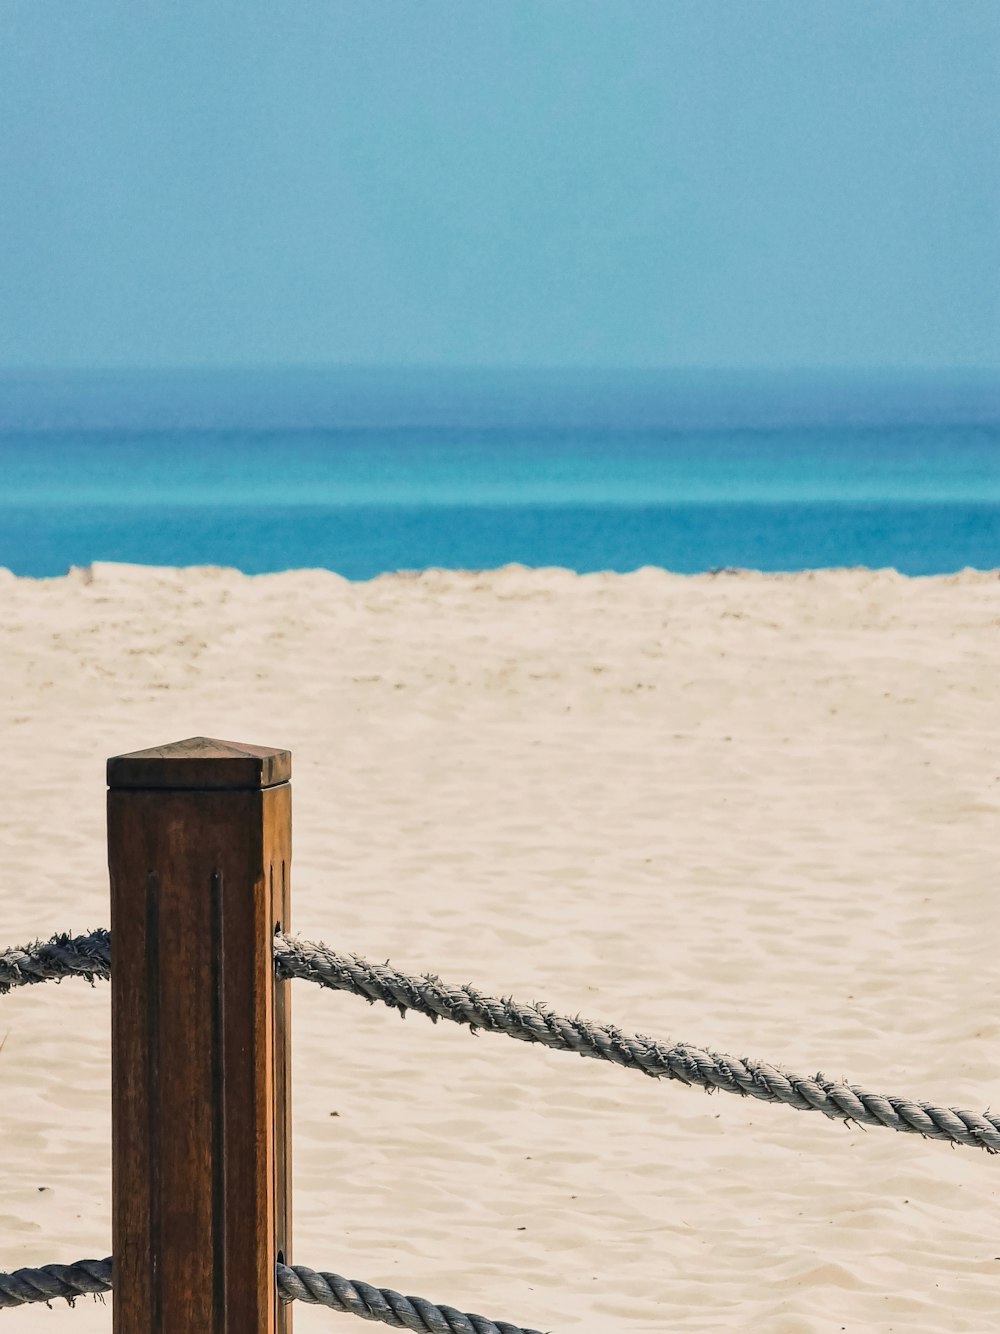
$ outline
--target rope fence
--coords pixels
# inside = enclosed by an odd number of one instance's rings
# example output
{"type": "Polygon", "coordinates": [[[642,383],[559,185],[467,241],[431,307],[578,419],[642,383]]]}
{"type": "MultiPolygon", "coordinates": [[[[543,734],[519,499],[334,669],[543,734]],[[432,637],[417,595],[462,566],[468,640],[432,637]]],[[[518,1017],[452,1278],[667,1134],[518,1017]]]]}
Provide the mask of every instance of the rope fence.
{"type": "MultiPolygon", "coordinates": [[[[401,1294],[332,1273],[318,1272],[304,1266],[277,1264],[276,1282],[279,1299],[286,1304],[298,1300],[419,1334],[541,1334],[539,1331],[434,1304],[421,1298],[401,1294]]],[[[72,1265],[49,1265],[38,1268],[25,1268],[6,1274],[0,1273],[0,1310],[63,1298],[71,1305],[81,1296],[104,1294],[112,1289],[112,1258],[84,1260],[72,1265]]]]}
{"type": "Polygon", "coordinates": [[[543,1003],[528,1004],[369,961],[290,935],[291,757],[287,751],[200,737],[108,760],[108,856],[114,938],[107,928],[0,950],[0,992],[70,978],[111,981],[112,1153],[112,1225],[114,1257],[0,1273],[0,1310],[114,1291],[113,1334],[187,1334],[196,1327],[218,1334],[290,1334],[289,1304],[297,1300],[418,1334],[540,1334],[536,1331],[287,1262],[292,1259],[289,981],[299,979],[409,1013],[615,1065],[647,1076],[809,1111],[849,1125],[873,1126],[1000,1154],[1000,1116],[881,1094],[846,1082],[790,1073],[776,1065],[559,1014],[543,1003]]]}
{"type": "MultiPolygon", "coordinates": [[[[404,1018],[408,1011],[464,1025],[473,1032],[485,1031],[641,1071],[647,1076],[753,1098],[806,1111],[818,1111],[830,1119],[911,1134],[1000,1153],[1000,1116],[947,1107],[875,1092],[823,1076],[797,1076],[763,1061],[723,1054],[686,1043],[665,1044],[650,1037],[553,1013],[546,1005],[489,997],[470,985],[446,984],[434,975],[412,976],[385,964],[373,964],[357,956],[337,953],[324,944],[304,941],[277,934],[274,943],[275,970],[280,979],[305,979],[328,989],[344,991],[397,1010],[404,1018]]],[[[19,986],[73,977],[94,981],[111,977],[111,934],[102,928],[84,936],[55,935],[48,941],[0,951],[0,994],[19,986]]]]}

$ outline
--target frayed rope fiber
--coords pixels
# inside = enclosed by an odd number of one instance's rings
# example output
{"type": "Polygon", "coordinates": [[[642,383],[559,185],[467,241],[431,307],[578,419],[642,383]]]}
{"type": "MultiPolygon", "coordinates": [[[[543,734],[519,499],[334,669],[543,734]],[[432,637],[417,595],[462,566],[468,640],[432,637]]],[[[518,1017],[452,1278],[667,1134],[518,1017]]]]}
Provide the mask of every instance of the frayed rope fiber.
{"type": "Polygon", "coordinates": [[[0,996],[17,987],[70,977],[81,977],[92,983],[95,979],[108,980],[111,972],[111,932],[103,928],[75,938],[67,933],[56,934],[48,941],[0,950],[0,996]]]}
{"type": "MultiPolygon", "coordinates": [[[[321,943],[304,942],[278,933],[273,944],[278,978],[299,978],[387,1005],[405,1015],[407,1010],[486,1031],[638,1070],[652,1078],[664,1078],[804,1110],[818,1110],[831,1119],[894,1130],[1000,1153],[1000,1117],[870,1092],[858,1086],[828,1079],[821,1073],[804,1078],[763,1062],[719,1053],[684,1043],[665,1044],[650,1037],[551,1013],[546,1006],[490,997],[473,987],[448,984],[433,975],[415,976],[350,955],[340,955],[321,943]]],[[[46,942],[0,952],[0,992],[42,980],[79,976],[91,980],[110,977],[111,937],[105,929],[83,936],[58,935],[46,942]]]]}

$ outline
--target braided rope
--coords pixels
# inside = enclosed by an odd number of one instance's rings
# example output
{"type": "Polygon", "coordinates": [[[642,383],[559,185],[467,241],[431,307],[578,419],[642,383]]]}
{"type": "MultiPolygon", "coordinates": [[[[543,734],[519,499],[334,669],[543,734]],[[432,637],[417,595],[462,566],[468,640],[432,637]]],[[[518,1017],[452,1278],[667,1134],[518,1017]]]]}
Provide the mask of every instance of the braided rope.
{"type": "MultiPolygon", "coordinates": [[[[826,1117],[1000,1152],[1000,1117],[874,1093],[858,1086],[827,1079],[822,1073],[803,1078],[761,1061],[718,1053],[683,1043],[665,1045],[647,1036],[552,1013],[542,1004],[528,1005],[487,996],[471,986],[448,985],[433,975],[418,977],[353,956],[340,955],[322,944],[300,941],[278,934],[274,943],[276,974],[282,978],[302,978],[334,990],[347,991],[406,1013],[409,1009],[433,1019],[444,1018],[476,1030],[492,1032],[636,1069],[653,1078],[664,1078],[804,1110],[820,1110],[826,1117]]],[[[0,952],[0,994],[18,985],[73,975],[95,978],[109,976],[110,933],[100,930],[84,937],[55,936],[50,942],[0,952]]]]}
{"type": "MultiPolygon", "coordinates": [[[[421,1334],[539,1334],[539,1331],[437,1305],[418,1297],[404,1296],[390,1289],[379,1288],[357,1280],[352,1281],[334,1273],[318,1272],[303,1266],[289,1266],[279,1263],[276,1268],[277,1293],[283,1302],[302,1301],[421,1334]]],[[[102,1294],[112,1289],[112,1258],[83,1260],[71,1265],[50,1265],[0,1274],[0,1309],[63,1298],[72,1306],[80,1295],[102,1294]]]]}
{"type": "Polygon", "coordinates": [[[540,1334],[535,1330],[519,1327],[503,1321],[493,1321],[477,1314],[466,1314],[447,1306],[437,1306],[418,1297],[405,1297],[389,1289],[377,1288],[363,1282],[347,1280],[335,1274],[314,1271],[302,1266],[290,1267],[278,1264],[278,1290],[283,1301],[301,1300],[374,1321],[424,1334],[540,1334]]]}
{"type": "Polygon", "coordinates": [[[67,977],[82,977],[92,983],[96,979],[110,979],[110,959],[111,933],[106,929],[100,929],[83,936],[72,937],[67,933],[59,933],[46,942],[35,942],[26,946],[8,948],[0,952],[0,996],[17,987],[52,980],[60,981],[67,977]]]}
{"type": "Polygon", "coordinates": [[[887,1128],[1000,1153],[1000,1117],[949,1108],[873,1093],[857,1086],[830,1080],[820,1073],[811,1077],[796,1076],[760,1061],[718,1053],[687,1044],[665,1045],[647,1036],[552,1013],[545,1006],[486,996],[471,986],[453,986],[432,975],[414,978],[388,965],[376,965],[358,957],[338,955],[324,945],[275,936],[277,976],[305,978],[330,989],[345,990],[399,1010],[404,1017],[407,1010],[492,1032],[640,1070],[650,1077],[671,1079],[713,1091],[717,1089],[803,1110],[818,1110],[829,1118],[887,1128]]]}
{"type": "Polygon", "coordinates": [[[103,1294],[111,1289],[112,1260],[107,1258],[102,1260],[86,1259],[71,1265],[49,1265],[38,1268],[23,1268],[11,1273],[0,1273],[0,1310],[37,1302],[49,1303],[52,1299],[63,1298],[72,1306],[80,1295],[103,1294]]]}

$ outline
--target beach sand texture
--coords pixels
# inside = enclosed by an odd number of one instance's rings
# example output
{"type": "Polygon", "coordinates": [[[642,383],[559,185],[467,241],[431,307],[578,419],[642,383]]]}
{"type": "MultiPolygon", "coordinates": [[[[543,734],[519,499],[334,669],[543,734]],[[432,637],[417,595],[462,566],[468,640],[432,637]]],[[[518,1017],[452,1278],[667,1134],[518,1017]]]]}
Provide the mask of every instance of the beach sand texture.
{"type": "MultiPolygon", "coordinates": [[[[618,1026],[977,1112],[1000,1105],[1000,582],[995,572],[910,580],[890,572],[838,571],[782,576],[575,575],[557,570],[394,575],[355,585],[323,571],[264,576],[102,565],[39,582],[0,573],[0,699],[6,778],[1,815],[4,945],[108,923],[103,764],[107,756],[201,733],[292,749],[294,799],[293,928],[305,938],[618,1026]]],[[[696,1089],[364,1004],[293,983],[295,1261],[558,1334],[760,1330],[768,1334],[991,1331],[1000,1311],[999,1157],[696,1089]]],[[[110,1252],[109,988],[72,983],[22,989],[0,1000],[1,1269],[110,1252]]],[[[3,1334],[110,1332],[111,1307],[90,1301],[2,1313],[3,1334]]],[[[295,1305],[297,1332],[362,1329],[357,1319],[295,1305]]]]}

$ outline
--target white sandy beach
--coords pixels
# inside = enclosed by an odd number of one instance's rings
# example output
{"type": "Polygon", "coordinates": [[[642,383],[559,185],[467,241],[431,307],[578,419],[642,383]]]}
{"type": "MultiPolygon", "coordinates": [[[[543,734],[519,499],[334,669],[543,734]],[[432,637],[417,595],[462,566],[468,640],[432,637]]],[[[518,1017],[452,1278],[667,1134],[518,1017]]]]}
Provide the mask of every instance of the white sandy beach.
{"type": "MultiPolygon", "coordinates": [[[[100,565],[49,581],[0,576],[0,714],[7,776],[0,825],[4,872],[1,946],[107,924],[104,759],[199,733],[292,749],[295,826],[292,928],[310,940],[624,1027],[976,1112],[1000,1105],[1000,580],[995,572],[913,580],[862,570],[779,576],[576,575],[557,570],[395,575],[356,585],[322,571],[265,576],[100,565]]],[[[556,1334],[758,1331],[770,1334],[992,1331],[1000,1311],[999,1157],[692,1088],[390,1011],[294,983],[294,1260],[556,1334]]],[[[110,1253],[109,988],[75,983],[24,988],[0,1000],[0,1270],[110,1253]]],[[[88,1300],[2,1313],[3,1334],[110,1332],[111,1307],[88,1300]]],[[[298,1333],[361,1329],[361,1321],[296,1304],[298,1333]]]]}

